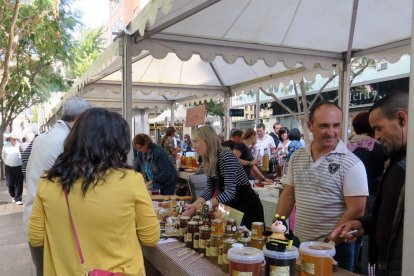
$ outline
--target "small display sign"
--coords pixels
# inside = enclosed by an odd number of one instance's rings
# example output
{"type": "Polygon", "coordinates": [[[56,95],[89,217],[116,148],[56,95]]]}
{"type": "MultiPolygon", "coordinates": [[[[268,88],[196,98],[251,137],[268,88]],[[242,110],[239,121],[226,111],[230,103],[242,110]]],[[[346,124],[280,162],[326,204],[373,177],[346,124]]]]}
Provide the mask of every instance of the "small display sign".
{"type": "Polygon", "coordinates": [[[244,109],[229,109],[229,116],[232,117],[244,117],[244,109]]]}

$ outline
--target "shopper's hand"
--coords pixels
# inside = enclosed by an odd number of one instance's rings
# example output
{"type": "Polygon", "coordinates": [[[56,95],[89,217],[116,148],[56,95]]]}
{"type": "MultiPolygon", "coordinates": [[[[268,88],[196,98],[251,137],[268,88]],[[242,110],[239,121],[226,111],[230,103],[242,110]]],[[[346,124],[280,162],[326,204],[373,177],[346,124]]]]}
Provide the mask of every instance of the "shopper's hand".
{"type": "Polygon", "coordinates": [[[356,240],[358,237],[363,235],[364,234],[364,230],[362,225],[360,221],[358,220],[353,220],[342,224],[338,226],[333,230],[329,236],[329,240],[335,241],[337,244],[343,241],[347,242],[356,240]]]}
{"type": "Polygon", "coordinates": [[[186,210],[183,212],[183,216],[190,216],[190,217],[194,214],[196,213],[196,209],[197,209],[195,205],[193,204],[185,204],[184,209],[186,210]]]}
{"type": "Polygon", "coordinates": [[[147,188],[150,188],[153,182],[151,179],[150,181],[149,181],[145,183],[147,188]]]}
{"type": "Polygon", "coordinates": [[[257,159],[255,159],[251,161],[253,163],[251,164],[257,166],[259,164],[259,160],[257,159]]]}

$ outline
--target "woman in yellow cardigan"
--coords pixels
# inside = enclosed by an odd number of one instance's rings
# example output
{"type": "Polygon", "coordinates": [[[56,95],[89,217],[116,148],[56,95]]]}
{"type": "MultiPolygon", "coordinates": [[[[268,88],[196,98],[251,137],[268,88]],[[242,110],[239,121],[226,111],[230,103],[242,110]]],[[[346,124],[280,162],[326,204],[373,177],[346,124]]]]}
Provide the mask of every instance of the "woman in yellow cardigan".
{"type": "Polygon", "coordinates": [[[87,268],[96,268],[126,275],[145,275],[141,245],[155,246],[160,238],[160,230],[150,197],[141,174],[137,173],[127,165],[127,157],[131,144],[128,124],[120,115],[100,108],[93,108],[88,110],[79,117],[64,144],[64,151],[58,158],[53,166],[40,181],[38,187],[29,224],[29,242],[32,247],[44,247],[44,275],[83,275],[68,212],[63,189],[68,190],[68,198],[72,215],[87,268]]]}

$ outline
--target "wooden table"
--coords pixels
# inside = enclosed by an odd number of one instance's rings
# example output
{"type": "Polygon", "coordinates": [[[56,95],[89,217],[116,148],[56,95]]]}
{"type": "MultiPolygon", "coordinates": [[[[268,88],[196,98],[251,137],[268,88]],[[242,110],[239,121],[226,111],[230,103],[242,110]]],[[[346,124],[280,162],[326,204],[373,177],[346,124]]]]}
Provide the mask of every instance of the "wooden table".
{"type": "MultiPolygon", "coordinates": [[[[193,252],[189,249],[183,249],[186,247],[178,247],[184,243],[177,241],[169,243],[159,244],[155,247],[142,247],[145,263],[146,275],[153,276],[184,276],[188,275],[201,276],[224,276],[229,275],[222,271],[219,266],[217,266],[208,261],[205,257],[197,258],[199,254],[195,252],[187,258],[187,254],[181,255],[181,252],[193,252]]],[[[354,273],[338,268],[333,273],[334,276],[348,276],[359,275],[354,273]]],[[[300,271],[296,270],[296,275],[300,275],[300,271]]]]}
{"type": "Polygon", "coordinates": [[[174,197],[177,199],[175,200],[186,201],[191,201],[192,199],[192,197],[190,196],[184,196],[166,195],[151,195],[151,199],[154,201],[167,201],[174,197]]]}

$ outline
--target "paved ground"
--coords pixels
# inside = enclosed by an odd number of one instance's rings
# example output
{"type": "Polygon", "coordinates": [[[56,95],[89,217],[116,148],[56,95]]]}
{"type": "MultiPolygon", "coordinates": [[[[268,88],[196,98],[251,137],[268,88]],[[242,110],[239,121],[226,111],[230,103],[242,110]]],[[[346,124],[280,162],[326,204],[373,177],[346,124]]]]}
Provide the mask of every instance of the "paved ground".
{"type": "Polygon", "coordinates": [[[26,238],[24,234],[24,230],[22,221],[23,207],[10,202],[12,199],[9,195],[4,181],[0,179],[0,275],[5,276],[28,276],[35,275],[34,268],[32,264],[31,258],[26,238]]]}

